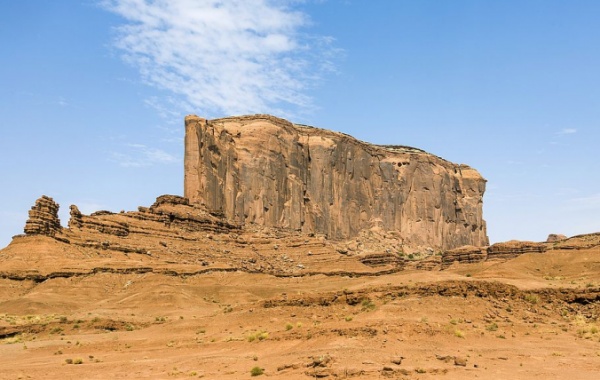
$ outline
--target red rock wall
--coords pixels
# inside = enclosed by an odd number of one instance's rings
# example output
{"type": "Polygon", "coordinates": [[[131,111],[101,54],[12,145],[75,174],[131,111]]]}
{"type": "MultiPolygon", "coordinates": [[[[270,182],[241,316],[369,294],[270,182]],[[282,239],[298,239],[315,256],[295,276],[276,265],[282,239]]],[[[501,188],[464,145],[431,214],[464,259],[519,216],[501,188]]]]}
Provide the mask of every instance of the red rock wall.
{"type": "Polygon", "coordinates": [[[404,244],[411,247],[433,247],[448,249],[465,245],[483,246],[488,244],[485,222],[482,217],[482,199],[486,182],[477,171],[465,165],[457,165],[417,149],[405,147],[382,147],[364,143],[344,134],[295,124],[266,114],[210,120],[188,115],[186,119],[185,162],[185,197],[212,210],[220,212],[237,223],[249,223],[325,234],[331,239],[345,239],[357,236],[361,230],[373,228],[399,232],[404,244]]]}

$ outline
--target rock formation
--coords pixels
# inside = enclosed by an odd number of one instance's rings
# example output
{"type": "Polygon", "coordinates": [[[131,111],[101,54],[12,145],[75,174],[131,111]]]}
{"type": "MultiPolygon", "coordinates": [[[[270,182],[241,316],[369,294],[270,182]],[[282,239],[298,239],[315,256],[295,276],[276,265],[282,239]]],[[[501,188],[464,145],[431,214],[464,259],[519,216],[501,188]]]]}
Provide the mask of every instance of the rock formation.
{"type": "Polygon", "coordinates": [[[568,237],[562,234],[549,234],[546,241],[548,243],[554,243],[568,239],[566,238],[568,237]]]}
{"type": "Polygon", "coordinates": [[[44,195],[38,199],[29,211],[29,218],[26,222],[24,229],[25,234],[30,235],[39,235],[54,236],[62,229],[58,215],[59,205],[50,197],[44,195]]]}
{"type": "Polygon", "coordinates": [[[455,262],[464,263],[474,263],[481,262],[487,260],[489,247],[484,247],[465,246],[446,251],[442,255],[441,266],[443,270],[455,262]]]}
{"type": "Polygon", "coordinates": [[[82,227],[83,223],[83,216],[79,209],[76,205],[71,205],[70,208],[70,219],[68,223],[68,227],[71,229],[77,228],[79,229],[82,227]]]}
{"type": "MultiPolygon", "coordinates": [[[[395,240],[389,237],[377,242],[372,241],[380,234],[367,230],[356,247],[340,242],[330,242],[321,235],[304,234],[299,231],[255,225],[240,226],[198,205],[190,204],[187,198],[173,195],[162,195],[149,207],[138,207],[137,211],[118,212],[98,211],[88,215],[81,213],[76,204],[70,207],[69,228],[61,228],[57,217],[58,205],[48,197],[41,197],[32,209],[26,228],[27,235],[16,235],[7,250],[21,252],[24,246],[31,260],[46,260],[44,267],[33,271],[23,267],[23,260],[13,261],[10,268],[3,264],[2,270],[17,270],[16,278],[27,278],[38,281],[55,276],[68,276],[101,271],[125,273],[141,273],[154,272],[190,275],[212,271],[228,272],[233,271],[255,272],[281,276],[307,276],[319,274],[356,276],[389,274],[404,270],[404,260],[395,240]],[[57,264],[69,266],[69,271],[58,270],[57,264]]],[[[0,257],[0,262],[7,257],[0,257]]]]}
{"type": "Polygon", "coordinates": [[[496,243],[488,247],[481,247],[465,246],[443,252],[442,256],[441,265],[442,269],[446,269],[455,262],[462,263],[476,263],[491,260],[508,260],[526,253],[544,253],[547,249],[547,244],[527,241],[522,241],[512,240],[507,242],[496,243]]]}
{"type": "Polygon", "coordinates": [[[477,171],[465,165],[457,165],[418,149],[401,146],[380,146],[364,143],[344,134],[291,123],[269,115],[259,115],[207,120],[193,115],[186,118],[185,159],[185,195],[192,204],[200,204],[240,224],[253,223],[270,227],[280,227],[308,233],[324,234],[330,239],[347,239],[357,236],[361,231],[372,228],[398,232],[404,246],[449,249],[465,245],[484,246],[488,244],[485,222],[482,217],[482,199],[486,182],[477,171]]]}
{"type": "Polygon", "coordinates": [[[494,244],[488,248],[488,260],[493,259],[510,259],[525,253],[543,253],[547,250],[547,246],[543,243],[532,242],[528,241],[523,241],[511,240],[511,241],[494,244]]]}

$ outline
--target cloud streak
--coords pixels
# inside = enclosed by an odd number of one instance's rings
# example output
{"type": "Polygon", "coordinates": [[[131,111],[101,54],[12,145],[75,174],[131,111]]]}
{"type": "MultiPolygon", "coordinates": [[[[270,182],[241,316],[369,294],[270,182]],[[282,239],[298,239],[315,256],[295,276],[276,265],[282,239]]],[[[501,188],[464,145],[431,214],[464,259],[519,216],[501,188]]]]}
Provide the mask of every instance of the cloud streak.
{"type": "Polygon", "coordinates": [[[305,111],[313,107],[307,91],[319,82],[323,74],[333,67],[332,58],[335,54],[331,38],[311,36],[301,32],[310,25],[307,15],[292,8],[299,1],[289,0],[105,0],[102,6],[126,19],[126,24],[118,27],[115,46],[124,53],[124,59],[138,69],[143,79],[150,85],[167,90],[181,97],[180,108],[193,109],[207,116],[270,112],[286,115],[289,108],[305,111]]]}
{"type": "Polygon", "coordinates": [[[577,131],[577,129],[573,128],[565,128],[556,134],[560,135],[564,135],[575,134],[577,131]]]}
{"type": "Polygon", "coordinates": [[[157,164],[163,164],[180,163],[180,159],[160,149],[154,148],[141,144],[126,144],[130,151],[127,153],[111,152],[110,157],[112,161],[117,162],[120,166],[125,167],[137,168],[151,166],[157,164]]]}

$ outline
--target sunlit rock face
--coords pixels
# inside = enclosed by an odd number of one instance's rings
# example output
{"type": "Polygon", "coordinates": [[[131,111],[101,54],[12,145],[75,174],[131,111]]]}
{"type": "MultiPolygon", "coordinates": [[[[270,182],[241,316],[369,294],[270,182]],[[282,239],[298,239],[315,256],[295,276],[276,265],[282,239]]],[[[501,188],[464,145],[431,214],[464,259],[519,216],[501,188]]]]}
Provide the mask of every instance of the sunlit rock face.
{"type": "Polygon", "coordinates": [[[292,229],[308,233],[324,234],[331,239],[350,239],[366,229],[395,232],[405,247],[427,247],[449,249],[465,245],[484,246],[488,244],[485,221],[482,216],[482,200],[486,182],[478,172],[468,166],[455,164],[418,149],[402,146],[379,146],[366,143],[341,133],[296,124],[268,115],[241,116],[210,120],[191,115],[186,117],[185,158],[185,195],[192,204],[201,204],[235,222],[242,224],[255,223],[259,225],[292,229]]]}

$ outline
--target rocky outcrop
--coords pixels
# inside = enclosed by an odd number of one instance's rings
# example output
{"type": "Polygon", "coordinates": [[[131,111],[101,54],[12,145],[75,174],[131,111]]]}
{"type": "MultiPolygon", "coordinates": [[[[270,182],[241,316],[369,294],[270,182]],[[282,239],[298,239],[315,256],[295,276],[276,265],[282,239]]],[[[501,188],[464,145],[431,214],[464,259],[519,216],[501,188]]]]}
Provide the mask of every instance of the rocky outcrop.
{"type": "Polygon", "coordinates": [[[546,241],[548,243],[554,243],[568,239],[567,238],[567,236],[562,234],[549,234],[546,241]]]}
{"type": "Polygon", "coordinates": [[[600,247],[600,233],[593,233],[589,234],[584,234],[578,235],[562,240],[556,242],[552,244],[552,248],[557,248],[565,250],[570,250],[589,249],[593,248],[600,247]]]}
{"type": "Polygon", "coordinates": [[[62,230],[62,229],[58,215],[59,205],[50,197],[44,195],[38,199],[29,211],[29,218],[26,222],[24,229],[25,234],[30,235],[44,235],[53,237],[62,230]]]}
{"type": "Polygon", "coordinates": [[[254,223],[262,226],[279,227],[310,233],[324,234],[330,239],[345,239],[358,236],[361,231],[377,226],[386,231],[397,231],[404,247],[431,247],[449,249],[465,245],[483,246],[488,244],[485,222],[482,217],[482,199],[486,182],[477,171],[465,165],[457,165],[418,149],[400,146],[376,146],[359,141],[345,134],[299,125],[268,115],[256,115],[209,120],[194,116],[186,116],[185,163],[185,196],[193,204],[200,204],[240,224],[254,223]]]}
{"type": "Polygon", "coordinates": [[[513,240],[508,242],[496,243],[488,247],[483,247],[465,246],[442,252],[441,264],[442,270],[447,268],[456,262],[465,264],[483,262],[489,260],[508,260],[526,253],[544,253],[547,249],[546,243],[539,243],[527,241],[521,241],[513,240]]]}
{"type": "Polygon", "coordinates": [[[79,229],[82,227],[83,223],[83,215],[80,211],[78,207],[75,205],[71,205],[70,208],[70,219],[68,223],[68,227],[72,229],[76,228],[79,229]]]}
{"type": "Polygon", "coordinates": [[[237,230],[239,226],[231,224],[221,218],[211,215],[204,210],[189,205],[189,201],[183,197],[172,195],[163,195],[158,197],[155,203],[149,207],[139,207],[138,212],[123,212],[118,214],[108,211],[100,211],[87,215],[82,214],[76,205],[70,205],[70,215],[69,228],[95,234],[96,233],[121,237],[127,237],[132,233],[141,235],[155,233],[157,228],[153,224],[158,224],[164,230],[163,234],[167,236],[171,234],[178,235],[179,231],[194,232],[203,231],[207,232],[226,233],[237,230]],[[169,230],[177,231],[169,234],[169,230]]]}
{"type": "Polygon", "coordinates": [[[488,257],[488,247],[463,246],[458,248],[446,251],[442,254],[441,265],[442,269],[445,269],[451,265],[455,262],[464,263],[476,263],[486,261],[488,257]]]}
{"type": "Polygon", "coordinates": [[[503,260],[511,259],[526,253],[544,253],[547,249],[546,244],[527,241],[522,241],[512,240],[507,242],[499,243],[494,244],[487,249],[488,255],[488,260],[497,259],[505,259],[503,260]]]}
{"type": "Polygon", "coordinates": [[[404,259],[397,255],[386,253],[381,253],[379,254],[370,254],[363,256],[358,260],[365,265],[372,267],[386,266],[390,266],[398,268],[404,268],[404,259]]]}
{"type": "Polygon", "coordinates": [[[434,271],[439,271],[441,268],[441,256],[436,255],[432,255],[425,258],[416,262],[415,265],[415,269],[419,270],[434,271]]]}
{"type": "MultiPolygon", "coordinates": [[[[269,274],[282,277],[311,276],[319,274],[342,276],[368,276],[394,273],[404,269],[404,259],[394,233],[385,234],[379,231],[365,231],[356,245],[339,242],[332,243],[319,234],[306,234],[288,229],[251,225],[241,226],[180,196],[166,195],[160,197],[149,207],[138,207],[137,211],[99,211],[86,215],[75,205],[70,206],[69,228],[55,229],[53,236],[48,228],[40,228],[42,219],[48,225],[60,226],[56,217],[58,205],[45,196],[37,202],[27,226],[28,235],[17,235],[3,254],[9,252],[19,258],[25,246],[31,260],[45,260],[44,268],[38,268],[33,278],[46,279],[41,273],[54,273],[60,277],[64,272],[59,268],[68,267],[71,272],[80,274],[101,271],[134,271],[126,273],[146,273],[150,271],[188,276],[215,271],[225,272],[238,271],[269,274]]],[[[29,272],[21,259],[12,262],[10,267],[2,266],[6,270],[29,272]]],[[[0,261],[5,262],[8,256],[0,256],[0,261]]]]}

